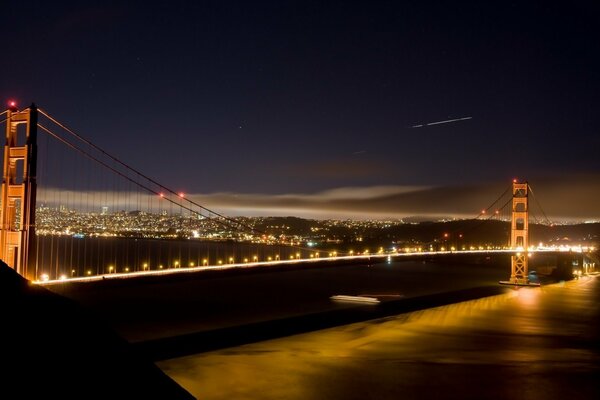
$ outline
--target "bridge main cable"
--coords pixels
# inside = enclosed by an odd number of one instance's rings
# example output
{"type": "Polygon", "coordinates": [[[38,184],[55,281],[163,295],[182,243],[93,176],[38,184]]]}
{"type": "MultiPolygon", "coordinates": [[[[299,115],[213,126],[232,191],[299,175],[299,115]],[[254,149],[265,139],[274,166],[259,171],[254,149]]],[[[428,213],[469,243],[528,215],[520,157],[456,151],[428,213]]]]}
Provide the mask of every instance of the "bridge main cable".
{"type": "MultiPolygon", "coordinates": [[[[167,192],[181,199],[182,197],[174,190],[160,183],[120,160],[85,138],[75,132],[51,116],[45,111],[40,109],[39,112],[51,121],[81,141],[87,144],[104,155],[121,165],[128,170],[138,175],[167,192]]],[[[188,198],[183,198],[190,204],[218,217],[218,218],[203,215],[190,207],[186,207],[179,203],[179,205],[188,211],[215,221],[226,227],[232,227],[239,231],[262,235],[267,233],[228,217],[206,207],[188,198]],[[219,221],[219,218],[228,222],[219,221]]],[[[39,127],[61,142],[76,150],[133,183],[146,190],[167,200],[173,204],[178,205],[175,201],[171,199],[161,196],[161,193],[156,191],[151,188],[136,181],[130,177],[105,163],[74,144],[62,138],[58,135],[42,125],[38,124],[39,127]]]]}
{"type": "Polygon", "coordinates": [[[537,198],[531,186],[531,185],[528,184],[528,189],[532,195],[533,198],[535,202],[536,203],[545,219],[545,221],[548,225],[553,226],[554,224],[547,216],[545,212],[537,198]]]}

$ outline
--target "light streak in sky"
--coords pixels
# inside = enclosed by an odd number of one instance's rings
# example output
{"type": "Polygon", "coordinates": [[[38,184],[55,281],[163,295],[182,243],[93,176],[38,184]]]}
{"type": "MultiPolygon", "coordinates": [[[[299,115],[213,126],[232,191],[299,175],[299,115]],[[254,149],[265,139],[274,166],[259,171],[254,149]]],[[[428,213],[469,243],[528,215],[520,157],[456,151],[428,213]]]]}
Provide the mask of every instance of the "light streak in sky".
{"type": "Polygon", "coordinates": [[[412,126],[412,128],[418,128],[428,126],[437,125],[442,124],[455,122],[472,119],[471,115],[470,117],[465,117],[440,121],[432,122],[424,124],[420,124],[412,126]]]}

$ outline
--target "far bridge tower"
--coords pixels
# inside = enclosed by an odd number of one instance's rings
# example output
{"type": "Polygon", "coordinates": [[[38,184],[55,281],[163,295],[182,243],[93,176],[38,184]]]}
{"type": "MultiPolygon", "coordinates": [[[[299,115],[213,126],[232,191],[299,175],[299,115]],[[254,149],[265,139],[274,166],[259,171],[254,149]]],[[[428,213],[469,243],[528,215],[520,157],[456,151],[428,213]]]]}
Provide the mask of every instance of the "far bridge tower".
{"type": "Polygon", "coordinates": [[[512,209],[511,228],[510,247],[517,252],[511,256],[511,275],[509,281],[502,281],[503,284],[520,285],[526,286],[530,284],[528,276],[529,248],[529,207],[528,200],[529,186],[527,182],[521,183],[514,180],[512,186],[512,209]]]}

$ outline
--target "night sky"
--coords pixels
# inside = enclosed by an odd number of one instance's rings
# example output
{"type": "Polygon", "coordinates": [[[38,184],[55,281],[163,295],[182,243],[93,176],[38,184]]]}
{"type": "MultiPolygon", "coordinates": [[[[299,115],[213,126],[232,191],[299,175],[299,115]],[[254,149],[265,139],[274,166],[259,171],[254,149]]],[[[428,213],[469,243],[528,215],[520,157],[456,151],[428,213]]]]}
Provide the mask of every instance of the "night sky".
{"type": "Polygon", "coordinates": [[[212,206],[266,213],[328,216],[328,209],[342,216],[468,213],[438,201],[446,189],[450,193],[484,190],[490,201],[515,177],[529,180],[545,197],[548,213],[561,217],[600,218],[600,76],[599,4],[595,2],[493,2],[303,1],[176,1],[161,2],[4,2],[0,18],[4,52],[0,64],[0,99],[16,99],[23,107],[34,102],[95,143],[172,188],[198,194],[198,199],[212,206]],[[419,127],[413,126],[467,117],[471,119],[419,127]],[[576,211],[565,207],[568,196],[575,196],[576,211]]]}

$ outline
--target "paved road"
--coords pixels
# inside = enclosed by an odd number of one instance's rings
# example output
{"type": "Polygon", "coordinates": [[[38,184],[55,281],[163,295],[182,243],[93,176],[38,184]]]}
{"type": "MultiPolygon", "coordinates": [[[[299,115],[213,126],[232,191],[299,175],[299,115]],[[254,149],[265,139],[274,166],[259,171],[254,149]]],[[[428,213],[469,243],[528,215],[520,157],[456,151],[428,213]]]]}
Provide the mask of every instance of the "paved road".
{"type": "Polygon", "coordinates": [[[600,372],[600,277],[585,277],[580,280],[534,288],[526,288],[491,297],[298,335],[159,362],[159,367],[200,399],[434,399],[585,399],[600,398],[600,386],[596,383],[600,372]]]}

